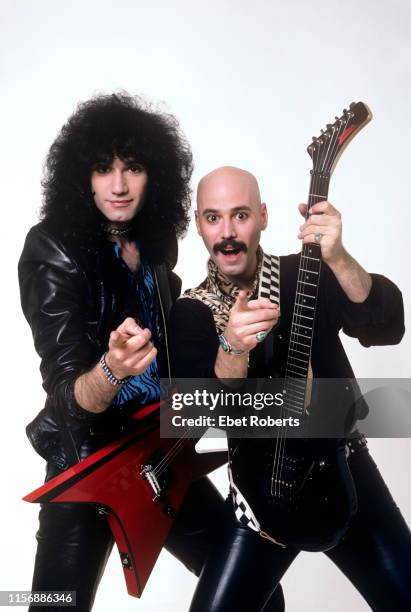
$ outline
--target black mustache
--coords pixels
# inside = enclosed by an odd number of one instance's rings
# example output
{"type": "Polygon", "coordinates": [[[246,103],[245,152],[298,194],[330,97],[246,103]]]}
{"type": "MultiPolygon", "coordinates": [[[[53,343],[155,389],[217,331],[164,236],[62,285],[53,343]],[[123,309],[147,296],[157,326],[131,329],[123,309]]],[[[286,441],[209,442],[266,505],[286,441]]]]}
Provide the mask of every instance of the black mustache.
{"type": "Polygon", "coordinates": [[[229,247],[236,249],[245,253],[247,252],[247,247],[245,243],[241,242],[232,239],[228,239],[215,244],[213,247],[213,253],[216,254],[220,251],[226,250],[229,247]]]}

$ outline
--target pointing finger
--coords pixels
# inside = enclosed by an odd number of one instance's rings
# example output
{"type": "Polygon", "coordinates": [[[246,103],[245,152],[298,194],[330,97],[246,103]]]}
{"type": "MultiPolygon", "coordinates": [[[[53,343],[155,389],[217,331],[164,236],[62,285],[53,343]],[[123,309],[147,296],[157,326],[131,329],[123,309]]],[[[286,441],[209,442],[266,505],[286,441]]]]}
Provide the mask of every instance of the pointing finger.
{"type": "Polygon", "coordinates": [[[255,300],[250,300],[248,303],[248,308],[251,310],[257,310],[263,308],[272,309],[274,310],[279,308],[278,304],[277,304],[273,302],[267,298],[259,298],[255,300]]]}
{"type": "Polygon", "coordinates": [[[234,309],[238,311],[246,311],[248,308],[248,303],[247,291],[243,290],[240,290],[233,308],[234,309]]]}

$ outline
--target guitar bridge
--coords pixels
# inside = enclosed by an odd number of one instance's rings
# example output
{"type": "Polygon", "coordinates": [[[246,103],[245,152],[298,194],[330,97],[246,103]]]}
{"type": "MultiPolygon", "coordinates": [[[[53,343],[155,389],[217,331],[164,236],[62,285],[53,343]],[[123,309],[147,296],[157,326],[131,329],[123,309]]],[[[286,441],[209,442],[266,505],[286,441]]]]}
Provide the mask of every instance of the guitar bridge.
{"type": "Polygon", "coordinates": [[[140,471],[140,475],[144,477],[148,482],[153,489],[154,493],[153,501],[157,501],[162,495],[162,489],[158,480],[154,472],[153,467],[149,464],[143,465],[140,471]]]}

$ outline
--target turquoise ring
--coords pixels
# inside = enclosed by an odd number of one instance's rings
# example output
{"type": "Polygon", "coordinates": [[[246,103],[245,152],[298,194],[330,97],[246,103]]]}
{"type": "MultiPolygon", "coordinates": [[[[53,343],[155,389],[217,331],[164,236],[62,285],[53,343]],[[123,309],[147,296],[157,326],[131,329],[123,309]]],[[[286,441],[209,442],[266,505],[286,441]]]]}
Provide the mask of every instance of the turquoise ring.
{"type": "Polygon", "coordinates": [[[266,338],[268,334],[268,332],[266,331],[263,331],[256,333],[256,339],[258,343],[259,343],[263,342],[266,338]]]}

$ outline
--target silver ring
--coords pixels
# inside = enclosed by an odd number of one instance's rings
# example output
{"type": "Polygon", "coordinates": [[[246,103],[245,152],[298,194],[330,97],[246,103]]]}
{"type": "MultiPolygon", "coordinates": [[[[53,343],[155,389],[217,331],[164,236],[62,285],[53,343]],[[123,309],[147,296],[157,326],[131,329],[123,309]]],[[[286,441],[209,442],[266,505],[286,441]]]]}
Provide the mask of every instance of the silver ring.
{"type": "Polygon", "coordinates": [[[263,342],[268,335],[268,332],[264,331],[259,331],[261,332],[256,333],[256,341],[259,343],[263,342]]]}
{"type": "Polygon", "coordinates": [[[324,235],[320,233],[316,233],[314,236],[314,240],[318,243],[320,243],[323,236],[324,235]]]}

